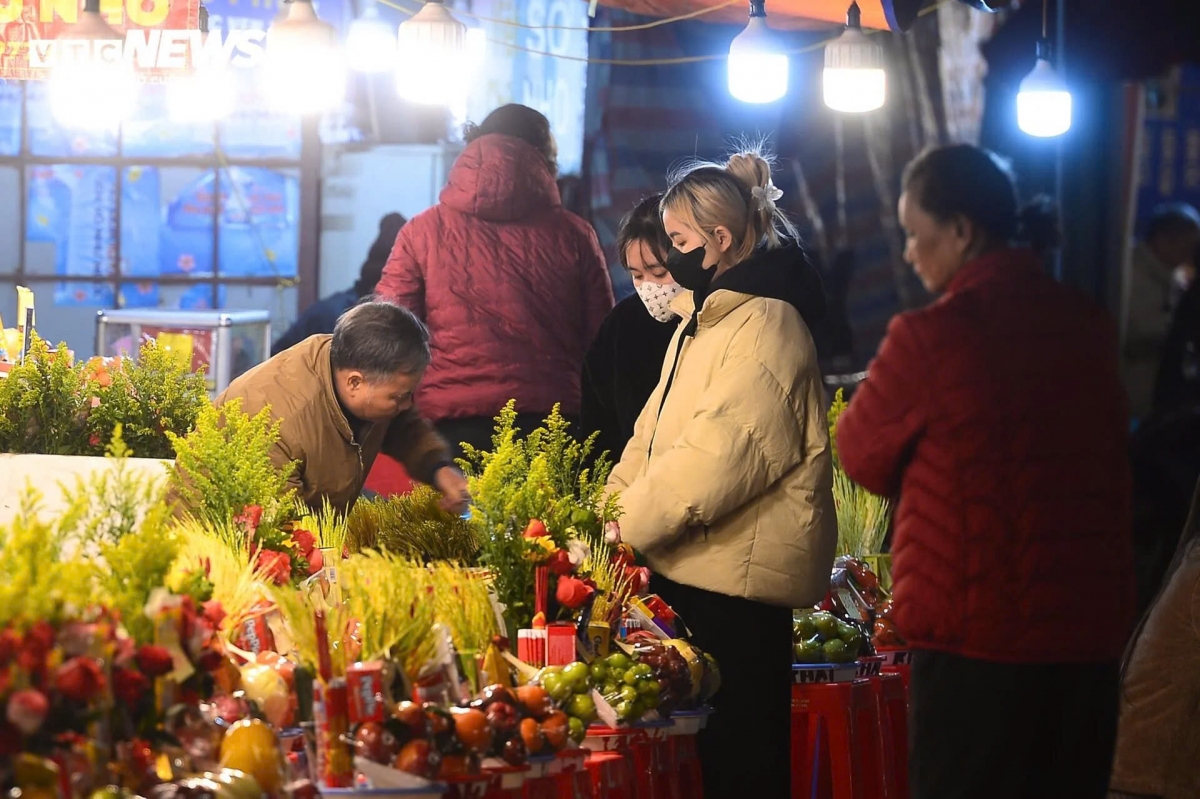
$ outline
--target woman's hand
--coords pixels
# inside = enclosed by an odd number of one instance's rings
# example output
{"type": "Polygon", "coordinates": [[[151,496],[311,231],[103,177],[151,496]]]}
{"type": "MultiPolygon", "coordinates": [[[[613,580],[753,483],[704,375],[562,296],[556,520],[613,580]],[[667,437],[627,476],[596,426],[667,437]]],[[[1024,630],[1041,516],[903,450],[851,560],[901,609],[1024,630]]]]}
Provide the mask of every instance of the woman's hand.
{"type": "Polygon", "coordinates": [[[616,545],[621,543],[621,538],[620,529],[618,523],[614,521],[607,523],[605,530],[605,539],[607,543],[616,545]]]}

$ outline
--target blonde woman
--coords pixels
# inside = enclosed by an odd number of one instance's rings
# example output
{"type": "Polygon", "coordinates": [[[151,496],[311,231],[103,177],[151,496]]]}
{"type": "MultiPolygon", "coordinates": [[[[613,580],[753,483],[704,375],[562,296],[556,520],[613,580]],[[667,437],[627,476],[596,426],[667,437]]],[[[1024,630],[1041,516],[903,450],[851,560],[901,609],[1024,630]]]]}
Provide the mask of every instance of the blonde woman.
{"type": "Polygon", "coordinates": [[[769,164],[756,152],[735,154],[725,165],[696,165],[675,178],[661,203],[663,224],[673,246],[666,265],[675,281],[688,290],[671,304],[683,320],[669,347],[660,380],[607,487],[621,493],[622,520],[608,532],[644,553],[654,573],[652,587],[685,619],[695,643],[718,659],[723,677],[714,716],[700,740],[706,797],[787,797],[792,608],[814,605],[827,591],[836,540],[831,461],[822,384],[809,325],[825,314],[825,300],[818,275],[807,260],[790,225],[774,204],[781,194],[772,184],[769,164]]]}

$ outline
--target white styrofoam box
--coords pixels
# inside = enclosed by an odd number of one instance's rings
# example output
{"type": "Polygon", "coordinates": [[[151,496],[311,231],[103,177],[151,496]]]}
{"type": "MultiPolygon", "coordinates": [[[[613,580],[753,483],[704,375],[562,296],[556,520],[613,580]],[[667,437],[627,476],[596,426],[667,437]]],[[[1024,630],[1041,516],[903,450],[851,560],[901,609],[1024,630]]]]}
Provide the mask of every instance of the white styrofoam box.
{"type": "Polygon", "coordinates": [[[409,219],[435,204],[462,145],[450,143],[431,144],[380,145],[362,149],[327,149],[324,155],[321,206],[322,214],[320,252],[319,295],[324,297],[353,286],[370,247],[378,234],[379,220],[389,212],[399,212],[409,219]]]}
{"type": "MultiPolygon", "coordinates": [[[[96,457],[0,453],[0,527],[8,525],[21,509],[22,501],[31,487],[39,494],[38,515],[45,522],[54,522],[67,509],[62,489],[74,489],[77,479],[88,481],[90,476],[98,472],[111,472],[119,461],[110,458],[96,457]]],[[[154,459],[129,458],[125,460],[127,470],[135,476],[146,476],[158,481],[165,481],[172,462],[154,459]]]]}

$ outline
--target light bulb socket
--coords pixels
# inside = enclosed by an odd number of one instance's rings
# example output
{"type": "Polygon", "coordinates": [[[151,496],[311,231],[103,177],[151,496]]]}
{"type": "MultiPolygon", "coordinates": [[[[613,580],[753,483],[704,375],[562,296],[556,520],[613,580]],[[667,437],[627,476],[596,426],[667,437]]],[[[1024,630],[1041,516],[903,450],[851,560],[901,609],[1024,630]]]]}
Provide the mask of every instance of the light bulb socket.
{"type": "Polygon", "coordinates": [[[849,29],[861,30],[861,11],[856,0],[848,8],[846,19],[846,28],[849,29]]]}
{"type": "Polygon", "coordinates": [[[399,45],[403,47],[418,42],[429,44],[456,52],[461,52],[465,47],[467,26],[457,18],[441,0],[427,0],[418,12],[400,24],[398,28],[399,45]]]}
{"type": "Polygon", "coordinates": [[[749,18],[766,18],[765,4],[765,0],[750,0],[749,5],[749,18]]]}
{"type": "Polygon", "coordinates": [[[883,48],[859,28],[847,27],[840,37],[826,45],[824,64],[826,69],[886,69],[883,48]]]}
{"type": "Polygon", "coordinates": [[[1036,47],[1036,58],[1039,60],[1044,60],[1053,64],[1053,42],[1047,37],[1042,37],[1037,40],[1036,47]]]}

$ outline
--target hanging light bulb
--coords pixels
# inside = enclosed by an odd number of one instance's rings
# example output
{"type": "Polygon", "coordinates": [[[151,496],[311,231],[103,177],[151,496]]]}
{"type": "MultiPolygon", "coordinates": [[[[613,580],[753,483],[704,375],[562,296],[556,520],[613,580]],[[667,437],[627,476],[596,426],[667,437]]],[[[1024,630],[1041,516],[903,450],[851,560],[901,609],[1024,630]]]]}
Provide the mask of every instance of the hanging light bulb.
{"type": "Polygon", "coordinates": [[[53,66],[47,89],[52,114],[59,124],[77,130],[114,130],[132,114],[137,100],[139,82],[131,64],[123,58],[123,37],[104,20],[100,13],[100,0],[87,0],[76,22],[60,39],[86,42],[88,49],[85,55],[60,48],[57,53],[58,62],[53,66]]]}
{"type": "MultiPolygon", "coordinates": [[[[192,50],[192,68],[188,75],[169,81],[166,88],[168,113],[171,120],[181,124],[191,124],[213,122],[227,117],[233,110],[236,87],[233,77],[227,64],[206,60],[204,55],[192,50]]],[[[209,33],[209,16],[206,7],[201,5],[199,9],[199,28],[201,35],[200,41],[202,50],[209,33]]]]}
{"type": "Polygon", "coordinates": [[[411,102],[432,105],[459,105],[465,101],[470,82],[471,64],[466,52],[467,27],[448,10],[442,0],[427,0],[421,9],[409,19],[400,24],[398,32],[398,57],[396,67],[397,88],[401,97],[411,102]]]}
{"type": "Polygon", "coordinates": [[[273,22],[267,34],[264,78],[270,104],[281,113],[318,114],[336,108],[344,100],[347,78],[344,58],[335,28],[319,19],[311,0],[291,0],[286,16],[273,22]]]}
{"type": "Polygon", "coordinates": [[[349,68],[357,72],[370,73],[382,73],[392,69],[396,55],[397,39],[396,32],[390,24],[380,16],[375,0],[367,0],[367,5],[361,16],[350,24],[346,40],[346,51],[349,68]]]}
{"type": "Polygon", "coordinates": [[[746,28],[731,42],[728,60],[728,85],[730,93],[736,98],[746,103],[770,103],[782,98],[788,90],[789,58],[781,48],[775,34],[766,23],[765,0],[750,0],[750,16],[746,28]]]}
{"type": "Polygon", "coordinates": [[[840,37],[826,46],[823,79],[824,102],[830,108],[841,112],[860,113],[878,109],[884,104],[886,96],[886,75],[882,48],[868,37],[861,28],[861,12],[856,1],[848,8],[846,28],[840,37]]]}
{"type": "Polygon", "coordinates": [[[1049,40],[1043,38],[1038,43],[1036,64],[1032,71],[1022,80],[1017,97],[1018,126],[1028,135],[1043,138],[1050,138],[1062,135],[1070,129],[1072,121],[1072,97],[1068,88],[1051,64],[1049,40]]]}

